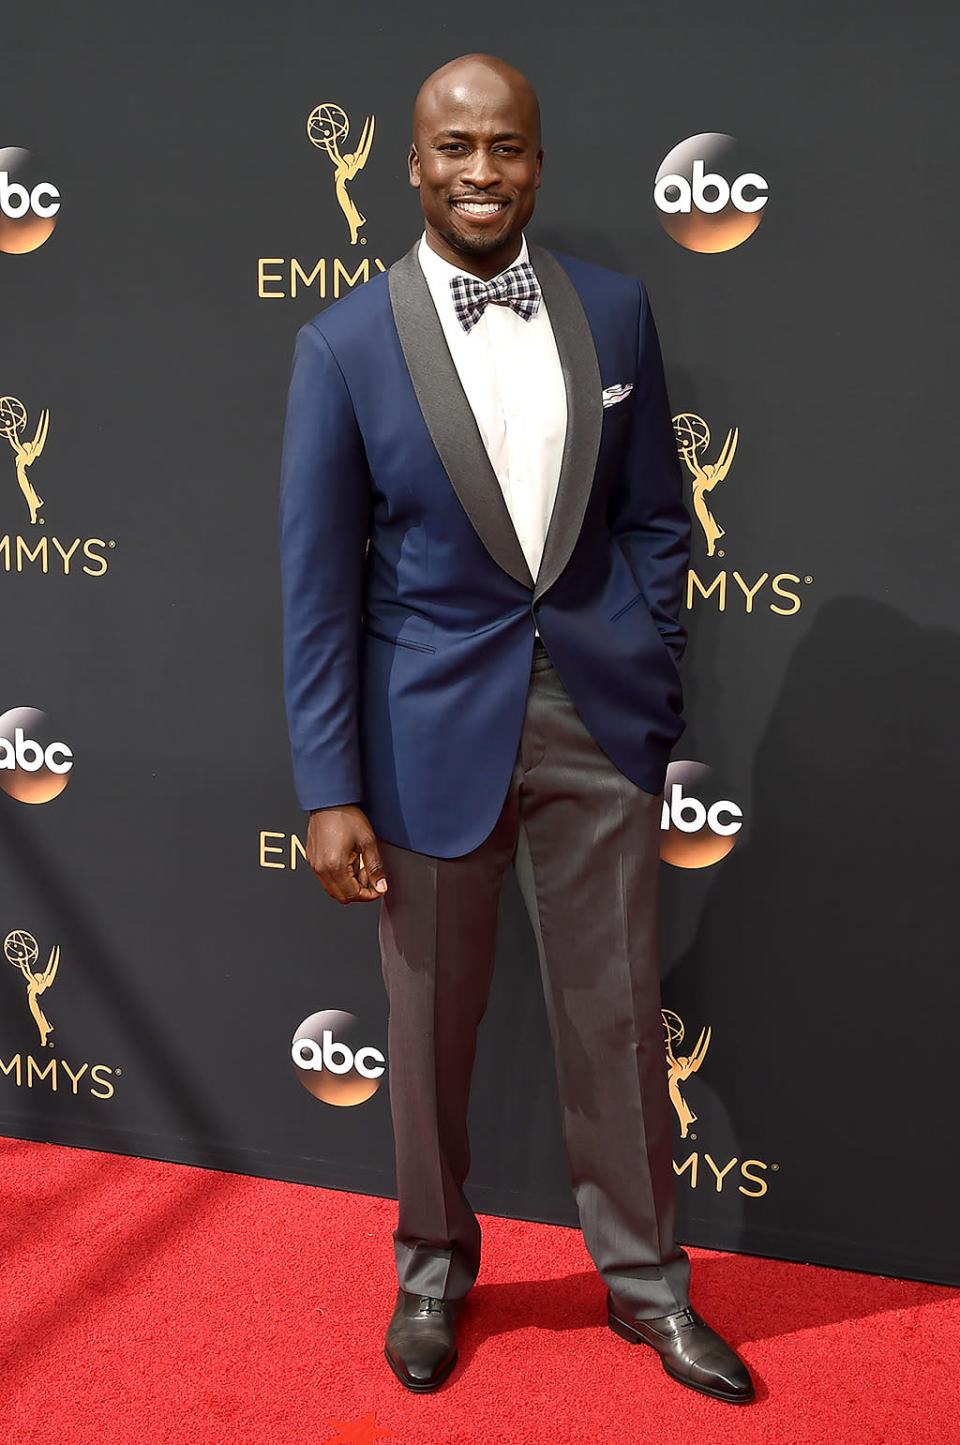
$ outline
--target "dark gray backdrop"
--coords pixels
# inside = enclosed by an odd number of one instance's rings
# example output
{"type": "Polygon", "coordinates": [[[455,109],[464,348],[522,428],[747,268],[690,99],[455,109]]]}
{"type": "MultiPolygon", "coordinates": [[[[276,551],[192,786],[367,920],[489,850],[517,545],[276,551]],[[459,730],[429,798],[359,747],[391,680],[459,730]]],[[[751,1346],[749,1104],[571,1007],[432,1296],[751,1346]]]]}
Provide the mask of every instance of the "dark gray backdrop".
{"type": "MultiPolygon", "coordinates": [[[[693,567],[704,586],[727,568],[726,609],[694,590],[687,674],[690,726],[677,755],[709,764],[714,794],[741,806],[746,821],[728,857],[702,870],[664,866],[664,1002],[686,1025],[681,1056],[710,1028],[706,1056],[680,1089],[697,1118],[676,1148],[685,1240],[958,1283],[953,1116],[957,998],[954,937],[958,660],[948,346],[952,357],[952,134],[943,124],[958,23],[947,5],[830,5],[488,6],[477,24],[435,7],[234,4],[219,15],[178,2],[144,13],[104,0],[91,10],[40,4],[4,20],[0,145],[27,147],[64,198],[52,238],[29,255],[0,254],[0,393],[51,413],[48,443],[33,469],[48,538],[112,541],[105,576],[15,561],[18,534],[35,546],[6,439],[0,445],[0,592],[3,635],[0,707],[37,706],[76,756],[66,792],[40,807],[0,794],[0,938],[19,928],[62,953],[57,977],[39,1001],[56,1031],[42,1050],[21,973],[0,956],[0,1127],[4,1132],[377,1192],[392,1191],[386,1088],[355,1109],[326,1106],[300,1086],[288,1054],[294,1029],[320,1008],[352,1011],[366,1044],[385,1040],[373,909],[338,910],[304,869],[261,867],[261,843],[284,850],[304,826],[291,792],[280,694],[275,536],[276,477],[286,380],[295,329],[331,297],[334,263],[392,262],[418,234],[418,208],[404,176],[410,99],[429,69],[467,48],[502,52],[530,74],[543,99],[547,161],[533,237],[645,278],[662,334],[674,407],[709,421],[713,461],[729,428],[739,427],[737,458],[713,502],[727,534],[711,560],[696,526],[693,567]],[[761,227],[739,248],[713,256],[686,251],[663,231],[652,200],[653,179],[666,153],[687,136],[713,130],[735,135],[771,190],[761,227]],[[349,189],[368,219],[354,248],[335,198],[331,162],[306,139],[306,113],[323,100],[343,106],[356,144],[366,114],[377,116],[371,156],[349,189]],[[258,295],[258,260],[288,294],[290,257],[309,273],[325,257],[329,294],[258,295]],[[779,616],[768,580],[748,614],[734,571],[747,581],[791,573],[800,610],[779,616]]],[[[514,888],[506,893],[498,971],[475,1080],[473,1195],[481,1209],[572,1222],[532,941],[514,888]]]]}

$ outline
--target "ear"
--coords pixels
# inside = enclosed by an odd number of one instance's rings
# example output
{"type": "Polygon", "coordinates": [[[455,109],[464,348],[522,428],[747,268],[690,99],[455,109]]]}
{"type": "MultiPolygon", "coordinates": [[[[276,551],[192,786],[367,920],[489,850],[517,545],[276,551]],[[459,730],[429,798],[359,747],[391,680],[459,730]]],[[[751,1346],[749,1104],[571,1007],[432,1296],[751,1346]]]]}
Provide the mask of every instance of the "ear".
{"type": "Polygon", "coordinates": [[[408,168],[409,182],[412,187],[416,188],[420,188],[420,159],[415,144],[411,144],[408,159],[408,168]]]}
{"type": "Polygon", "coordinates": [[[535,182],[536,188],[540,188],[542,180],[542,170],[544,155],[542,148],[537,153],[536,159],[535,182]]]}

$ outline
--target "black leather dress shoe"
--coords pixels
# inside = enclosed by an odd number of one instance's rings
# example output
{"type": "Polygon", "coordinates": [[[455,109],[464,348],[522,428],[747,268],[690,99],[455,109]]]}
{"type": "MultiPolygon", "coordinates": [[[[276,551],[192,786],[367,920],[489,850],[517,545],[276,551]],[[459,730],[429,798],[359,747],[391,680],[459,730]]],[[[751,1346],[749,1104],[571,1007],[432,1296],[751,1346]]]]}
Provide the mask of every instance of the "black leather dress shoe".
{"type": "Polygon", "coordinates": [[[608,1324],[613,1331],[631,1343],[647,1343],[660,1354],[664,1370],[674,1379],[700,1392],[730,1403],[748,1403],[754,1396],[754,1387],[746,1366],[732,1348],[691,1308],[653,1319],[634,1319],[630,1308],[608,1294],[608,1324]]]}
{"type": "Polygon", "coordinates": [[[462,1299],[446,1300],[409,1293],[401,1289],[398,1293],[395,1309],[386,1334],[385,1353],[388,1362],[402,1384],[411,1391],[426,1392],[436,1389],[447,1378],[457,1361],[457,1345],[454,1324],[463,1303],[462,1299]]]}

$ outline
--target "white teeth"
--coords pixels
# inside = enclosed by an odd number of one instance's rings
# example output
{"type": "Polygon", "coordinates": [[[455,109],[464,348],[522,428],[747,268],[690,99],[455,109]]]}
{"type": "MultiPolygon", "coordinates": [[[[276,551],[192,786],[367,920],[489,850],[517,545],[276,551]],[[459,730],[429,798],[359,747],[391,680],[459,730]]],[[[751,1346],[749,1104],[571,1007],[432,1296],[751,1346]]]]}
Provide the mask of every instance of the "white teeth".
{"type": "Polygon", "coordinates": [[[483,215],[495,214],[501,207],[502,203],[496,202],[486,203],[467,201],[459,201],[455,203],[456,208],[466,211],[472,214],[483,215]]]}

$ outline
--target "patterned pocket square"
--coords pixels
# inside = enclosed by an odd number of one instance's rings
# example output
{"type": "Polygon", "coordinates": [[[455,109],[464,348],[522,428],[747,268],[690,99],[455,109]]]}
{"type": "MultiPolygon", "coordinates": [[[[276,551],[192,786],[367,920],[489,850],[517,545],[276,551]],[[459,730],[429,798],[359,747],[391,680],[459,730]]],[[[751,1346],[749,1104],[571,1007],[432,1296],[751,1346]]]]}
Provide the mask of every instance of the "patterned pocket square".
{"type": "Polygon", "coordinates": [[[602,404],[604,408],[613,406],[625,399],[633,390],[633,384],[622,383],[613,385],[604,389],[602,393],[602,404]]]}

